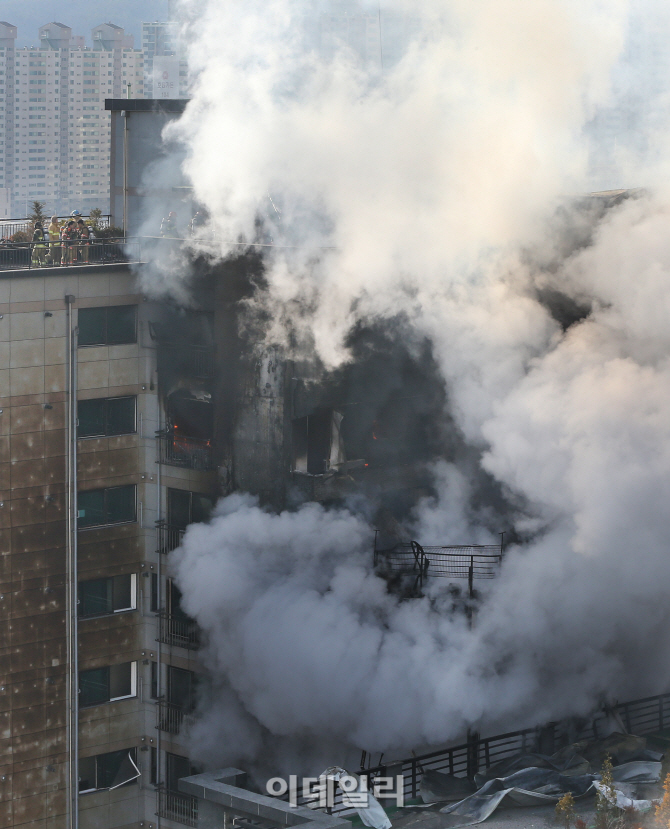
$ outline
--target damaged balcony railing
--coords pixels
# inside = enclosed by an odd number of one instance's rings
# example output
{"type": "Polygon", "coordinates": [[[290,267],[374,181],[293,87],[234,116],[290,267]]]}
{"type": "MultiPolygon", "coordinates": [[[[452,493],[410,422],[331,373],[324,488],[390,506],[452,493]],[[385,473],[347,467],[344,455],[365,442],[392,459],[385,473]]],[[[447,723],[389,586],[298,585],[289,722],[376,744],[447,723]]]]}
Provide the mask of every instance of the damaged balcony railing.
{"type": "Polygon", "coordinates": [[[159,354],[159,375],[163,375],[162,367],[166,364],[176,373],[183,374],[191,378],[203,380],[211,379],[214,375],[215,362],[214,357],[214,349],[210,347],[185,344],[181,343],[161,342],[159,354]]]}
{"type": "Polygon", "coordinates": [[[156,728],[161,731],[172,734],[179,734],[184,720],[191,711],[179,705],[163,700],[159,700],[157,704],[157,723],[156,728]]]}
{"type": "Polygon", "coordinates": [[[157,529],[158,545],[157,553],[166,554],[180,546],[185,532],[184,528],[171,525],[164,521],[157,521],[156,524],[157,529]]]}
{"type": "Polygon", "coordinates": [[[216,469],[212,441],[181,435],[171,428],[157,433],[160,446],[160,462],[164,464],[197,470],[211,470],[216,469]]]}
{"type": "Polygon", "coordinates": [[[163,818],[177,822],[190,827],[196,827],[198,820],[198,801],[197,797],[167,790],[162,788],[157,790],[157,815],[163,818]]]}
{"type": "Polygon", "coordinates": [[[414,587],[419,590],[428,576],[453,579],[467,579],[471,596],[475,579],[491,579],[496,576],[502,560],[503,545],[477,545],[423,546],[415,541],[400,543],[389,549],[378,549],[375,536],[374,562],[375,570],[388,577],[408,575],[414,579],[414,587]]]}
{"type": "Polygon", "coordinates": [[[169,645],[182,647],[193,650],[199,648],[199,631],[197,625],[193,620],[169,614],[162,610],[158,615],[160,624],[159,629],[160,642],[169,645]]]}
{"type": "MultiPolygon", "coordinates": [[[[640,736],[663,732],[670,728],[670,692],[606,707],[591,717],[578,724],[575,719],[549,723],[541,727],[529,728],[488,737],[473,735],[467,742],[428,753],[360,769],[359,774],[366,777],[372,791],[374,778],[402,776],[402,788],[405,802],[419,796],[422,777],[426,771],[438,771],[459,777],[472,779],[477,771],[489,768],[495,764],[523,752],[537,752],[550,755],[571,743],[586,739],[597,739],[609,733],[607,727],[612,717],[619,720],[621,731],[640,736]]],[[[351,808],[342,801],[342,793],[337,788],[332,813],[345,812],[351,808]]],[[[298,805],[309,805],[303,797],[298,796],[298,805]]]]}

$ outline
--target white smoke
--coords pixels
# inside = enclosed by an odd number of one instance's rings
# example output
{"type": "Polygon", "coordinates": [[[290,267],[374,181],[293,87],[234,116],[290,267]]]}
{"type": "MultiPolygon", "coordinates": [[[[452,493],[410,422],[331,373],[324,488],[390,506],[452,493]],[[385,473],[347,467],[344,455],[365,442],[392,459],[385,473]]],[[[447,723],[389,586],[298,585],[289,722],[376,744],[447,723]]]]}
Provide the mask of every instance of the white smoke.
{"type": "MultiPolygon", "coordinates": [[[[174,561],[186,608],[208,635],[207,663],[214,682],[214,697],[194,731],[193,754],[213,763],[283,761],[290,771],[332,764],[353,747],[397,752],[462,736],[466,726],[530,724],[590,709],[604,693],[614,697],[659,690],[668,677],[667,647],[670,514],[670,365],[668,354],[670,255],[667,202],[660,196],[625,202],[603,219],[591,244],[542,274],[530,263],[558,249],[550,220],[563,194],[588,189],[584,125],[608,96],[610,71],[625,41],[626,5],[568,0],[458,0],[424,3],[401,58],[388,68],[364,66],[344,48],[323,61],[302,37],[305,3],[199,2],[191,28],[191,61],[198,74],[193,101],[170,135],[188,148],[186,169],[198,201],[208,209],[221,258],[255,236],[259,214],[275,244],[266,257],[268,288],[261,299],[271,305],[275,324],[268,336],[280,340],[289,326],[331,366],[347,358],[343,337],[355,321],[405,314],[417,331],[429,337],[449,392],[450,413],[483,468],[499,483],[511,507],[507,520],[534,539],[509,551],[500,578],[492,584],[471,630],[461,613],[452,613],[438,588],[424,599],[398,603],[370,571],[371,531],[362,514],[310,505],[276,516],[260,509],[248,495],[224,499],[209,525],[191,526],[174,561]],[[564,332],[536,297],[548,285],[592,306],[588,318],[564,332]],[[279,221],[267,194],[282,211],[279,221]]],[[[434,469],[438,498],[424,501],[416,511],[413,535],[425,543],[489,543],[490,517],[474,507],[463,471],[442,463],[434,469]]],[[[384,12],[415,12],[398,2],[384,12]]]]}

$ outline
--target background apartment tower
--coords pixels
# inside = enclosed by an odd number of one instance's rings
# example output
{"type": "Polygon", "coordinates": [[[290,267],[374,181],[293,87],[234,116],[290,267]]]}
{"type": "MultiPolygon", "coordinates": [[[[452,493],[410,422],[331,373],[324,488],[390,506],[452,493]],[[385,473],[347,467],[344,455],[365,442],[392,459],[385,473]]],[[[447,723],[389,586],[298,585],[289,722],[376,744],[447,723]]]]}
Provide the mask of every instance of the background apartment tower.
{"type": "Polygon", "coordinates": [[[0,216],[6,204],[7,215],[26,216],[33,200],[45,201],[47,212],[64,214],[78,208],[84,213],[97,206],[107,213],[109,197],[109,155],[110,125],[103,101],[109,97],[126,97],[129,83],[132,97],[143,96],[143,57],[120,27],[108,23],[95,27],[92,33],[93,47],[86,47],[82,37],[73,37],[71,28],[53,21],[39,28],[40,47],[15,49],[16,27],[0,22],[0,98],[0,168],[0,216]]]}

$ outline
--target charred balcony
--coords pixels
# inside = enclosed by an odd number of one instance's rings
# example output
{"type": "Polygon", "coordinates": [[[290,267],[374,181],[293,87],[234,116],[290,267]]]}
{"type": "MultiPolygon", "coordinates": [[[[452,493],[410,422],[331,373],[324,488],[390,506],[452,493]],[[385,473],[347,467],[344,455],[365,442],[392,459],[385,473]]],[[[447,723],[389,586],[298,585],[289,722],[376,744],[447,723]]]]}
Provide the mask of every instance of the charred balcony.
{"type": "Polygon", "coordinates": [[[375,570],[387,580],[391,586],[409,595],[419,595],[426,580],[430,577],[444,578],[452,581],[467,580],[470,599],[474,594],[474,581],[482,579],[490,580],[496,577],[499,571],[503,555],[503,544],[504,534],[501,534],[501,543],[497,545],[465,545],[423,546],[415,541],[402,542],[388,548],[378,548],[376,535],[373,556],[375,570]]]}
{"type": "Polygon", "coordinates": [[[160,446],[160,463],[195,470],[215,470],[217,466],[214,455],[214,448],[212,440],[189,436],[183,434],[173,427],[156,433],[160,446]]]}

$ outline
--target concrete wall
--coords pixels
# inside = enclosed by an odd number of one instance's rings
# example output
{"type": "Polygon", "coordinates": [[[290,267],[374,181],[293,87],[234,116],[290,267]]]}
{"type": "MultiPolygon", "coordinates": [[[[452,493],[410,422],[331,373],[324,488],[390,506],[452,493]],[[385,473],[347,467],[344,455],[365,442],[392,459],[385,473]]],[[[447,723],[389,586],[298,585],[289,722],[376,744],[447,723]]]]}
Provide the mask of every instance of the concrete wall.
{"type": "MultiPolygon", "coordinates": [[[[130,304],[138,305],[138,343],[126,345],[79,348],[78,396],[82,399],[128,395],[138,395],[138,434],[78,440],[79,490],[132,483],[137,485],[138,515],[134,523],[79,530],[79,580],[133,573],[137,575],[138,609],[79,621],[80,670],[132,661],[138,664],[137,697],[84,708],[80,714],[80,754],[84,757],[135,746],[142,777],[135,785],[80,796],[81,828],[155,826],[156,794],[150,782],[150,752],[140,749],[157,745],[156,706],[150,697],[151,663],[157,659],[158,621],[150,609],[150,580],[142,575],[157,571],[156,530],[158,500],[155,432],[159,425],[155,351],[146,326],[154,309],[136,290],[134,276],[127,266],[84,267],[0,273],[0,611],[0,820],[3,826],[42,829],[65,826],[66,801],[66,684],[65,591],[66,319],[64,295],[74,295],[74,322],[80,308],[130,304]]],[[[216,474],[169,468],[160,493],[164,511],[166,486],[207,491],[215,485],[216,474]]],[[[167,662],[196,670],[197,653],[181,648],[164,646],[163,671],[167,662]]],[[[164,735],[163,749],[186,755],[179,736],[164,735]]],[[[165,827],[178,826],[164,819],[165,827]]]]}

